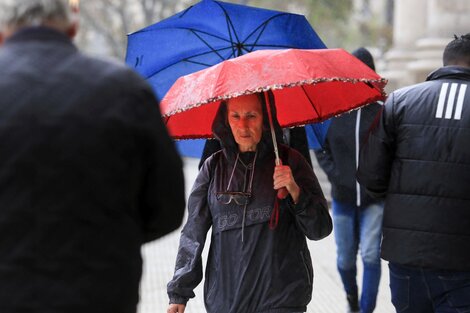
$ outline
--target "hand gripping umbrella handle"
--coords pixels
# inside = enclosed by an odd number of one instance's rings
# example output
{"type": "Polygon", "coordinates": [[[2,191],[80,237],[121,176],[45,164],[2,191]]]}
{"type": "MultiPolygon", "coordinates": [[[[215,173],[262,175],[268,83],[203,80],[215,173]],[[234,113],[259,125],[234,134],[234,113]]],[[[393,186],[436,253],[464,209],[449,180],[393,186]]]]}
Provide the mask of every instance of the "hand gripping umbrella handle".
{"type": "MultiPolygon", "coordinates": [[[[272,116],[270,98],[269,100],[268,92],[264,92],[265,98],[268,117],[271,133],[272,137],[275,156],[275,162],[276,166],[282,165],[282,163],[280,159],[279,154],[277,143],[275,130],[273,124],[272,116]]],[[[284,187],[280,189],[279,189],[277,194],[277,198],[279,199],[283,199],[287,197],[288,193],[287,189],[284,187]]]]}

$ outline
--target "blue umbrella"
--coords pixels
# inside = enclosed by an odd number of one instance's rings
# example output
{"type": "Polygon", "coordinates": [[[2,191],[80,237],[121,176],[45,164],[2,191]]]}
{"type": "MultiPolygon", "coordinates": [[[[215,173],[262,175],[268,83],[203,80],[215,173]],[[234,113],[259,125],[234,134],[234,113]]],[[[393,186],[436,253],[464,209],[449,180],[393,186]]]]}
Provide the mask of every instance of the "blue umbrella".
{"type": "Polygon", "coordinates": [[[317,150],[322,149],[323,149],[324,142],[326,138],[328,129],[330,124],[331,124],[332,119],[329,119],[325,121],[324,122],[306,125],[305,124],[305,129],[307,137],[309,149],[317,150]]]}
{"type": "MultiPolygon", "coordinates": [[[[228,59],[237,57],[256,50],[265,49],[281,49],[288,48],[317,49],[326,47],[303,15],[289,13],[211,0],[202,0],[196,4],[168,18],[129,35],[127,48],[126,63],[142,75],[152,86],[157,97],[161,100],[168,90],[179,77],[204,69],[228,59]]],[[[186,153],[184,146],[188,146],[195,151],[187,154],[199,157],[204,142],[191,140],[179,143],[181,152],[186,153]]]]}

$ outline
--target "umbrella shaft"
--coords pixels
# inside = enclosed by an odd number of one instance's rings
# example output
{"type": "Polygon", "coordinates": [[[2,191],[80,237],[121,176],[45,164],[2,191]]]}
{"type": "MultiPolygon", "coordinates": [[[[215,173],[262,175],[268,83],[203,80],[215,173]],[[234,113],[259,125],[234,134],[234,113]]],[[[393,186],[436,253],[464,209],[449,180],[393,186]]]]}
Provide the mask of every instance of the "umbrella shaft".
{"type": "Polygon", "coordinates": [[[275,162],[276,166],[280,165],[281,164],[279,156],[278,148],[277,143],[275,130],[273,124],[271,108],[271,105],[268,94],[267,92],[264,92],[268,116],[270,127],[273,143],[274,150],[275,156],[275,162]]]}

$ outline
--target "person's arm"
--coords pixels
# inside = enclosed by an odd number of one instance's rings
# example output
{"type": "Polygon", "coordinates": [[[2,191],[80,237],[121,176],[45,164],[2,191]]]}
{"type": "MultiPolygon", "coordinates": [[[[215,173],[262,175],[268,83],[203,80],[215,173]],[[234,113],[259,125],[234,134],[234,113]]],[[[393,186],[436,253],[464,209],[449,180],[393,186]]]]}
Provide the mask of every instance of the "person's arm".
{"type": "Polygon", "coordinates": [[[143,230],[143,241],[148,242],[161,237],[178,228],[181,224],[184,215],[185,203],[183,167],[182,162],[162,120],[157,102],[150,88],[142,82],[138,87],[138,91],[131,99],[135,116],[133,124],[136,146],[142,156],[143,166],[141,170],[144,177],[140,187],[142,190],[139,198],[141,219],[143,230]]]}
{"type": "MultiPolygon", "coordinates": [[[[207,198],[208,188],[210,181],[210,174],[211,158],[202,167],[195,182],[188,201],[188,219],[181,233],[179,247],[177,255],[174,275],[171,281],[167,285],[167,292],[170,300],[170,304],[175,304],[186,305],[187,301],[195,296],[193,290],[200,282],[203,276],[202,261],[201,256],[206,239],[207,233],[212,224],[212,217],[209,209],[207,205],[207,198]]],[[[170,307],[174,309],[175,305],[170,307]]]]}
{"type": "Polygon", "coordinates": [[[327,136],[323,145],[322,144],[322,149],[313,150],[317,159],[318,163],[327,176],[329,181],[332,183],[336,182],[338,179],[338,174],[336,170],[336,166],[329,142],[328,136],[327,136]]]}
{"type": "Polygon", "coordinates": [[[275,187],[286,187],[290,194],[290,196],[282,200],[283,206],[287,206],[294,216],[301,231],[311,240],[319,240],[329,235],[332,230],[332,221],[328,211],[327,202],[324,196],[318,181],[312,169],[305,160],[297,151],[290,150],[287,168],[283,170],[284,174],[287,173],[289,177],[281,184],[280,179],[275,177],[275,187]]]}
{"type": "Polygon", "coordinates": [[[367,192],[372,196],[378,198],[385,196],[388,188],[392,164],[395,152],[395,142],[394,138],[395,126],[393,113],[394,107],[394,94],[392,93],[387,100],[382,111],[378,114],[381,114],[378,125],[369,133],[366,141],[360,152],[359,165],[357,173],[357,178],[359,183],[366,188],[367,192]]]}

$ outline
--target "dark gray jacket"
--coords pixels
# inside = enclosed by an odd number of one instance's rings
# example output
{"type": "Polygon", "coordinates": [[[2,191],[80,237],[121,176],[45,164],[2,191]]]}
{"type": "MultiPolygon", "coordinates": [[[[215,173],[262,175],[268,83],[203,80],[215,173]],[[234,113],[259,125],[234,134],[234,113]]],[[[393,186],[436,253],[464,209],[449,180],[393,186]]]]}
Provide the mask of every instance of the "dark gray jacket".
{"type": "Polygon", "coordinates": [[[360,148],[363,145],[369,131],[382,107],[379,103],[372,103],[358,110],[343,114],[341,116],[333,118],[328,130],[323,149],[315,151],[318,162],[327,175],[332,187],[331,192],[334,200],[359,206],[366,206],[371,203],[378,202],[379,200],[371,198],[362,187],[357,183],[356,174],[360,148]]]}
{"type": "Polygon", "coordinates": [[[188,221],[182,231],[174,278],[168,283],[168,292],[171,303],[186,303],[188,299],[194,297],[193,289],[198,285],[202,278],[202,264],[201,255],[208,231],[212,226],[211,241],[205,274],[204,294],[207,312],[243,313],[304,311],[311,298],[313,278],[312,264],[305,237],[315,240],[323,238],[331,232],[332,226],[325,199],[312,169],[298,152],[283,145],[279,147],[284,164],[290,164],[297,183],[301,188],[300,198],[296,206],[289,197],[280,202],[281,212],[278,227],[272,230],[267,226],[271,216],[276,195],[273,185],[274,155],[267,131],[263,133],[263,140],[258,146],[257,155],[253,152],[243,153],[237,164],[229,190],[234,191],[247,191],[252,171],[254,170],[251,200],[246,208],[233,202],[229,205],[223,204],[216,199],[216,192],[225,191],[235,163],[236,151],[232,149],[234,142],[230,132],[226,127],[223,135],[218,135],[226,145],[223,150],[211,156],[204,164],[193,187],[188,204],[188,221]]]}
{"type": "Polygon", "coordinates": [[[179,226],[184,212],[184,196],[182,164],[162,122],[156,101],[150,88],[141,78],[123,66],[89,58],[79,52],[66,36],[51,29],[43,28],[33,28],[24,30],[11,37],[0,50],[0,313],[74,313],[93,312],[136,313],[142,265],[140,250],[143,243],[160,237],[179,226]]]}
{"type": "Polygon", "coordinates": [[[383,230],[382,258],[399,264],[437,269],[470,271],[470,87],[470,69],[459,67],[443,67],[432,73],[426,82],[398,90],[391,94],[386,103],[379,125],[371,134],[361,153],[358,180],[370,191],[378,195],[386,195],[383,230]]]}

